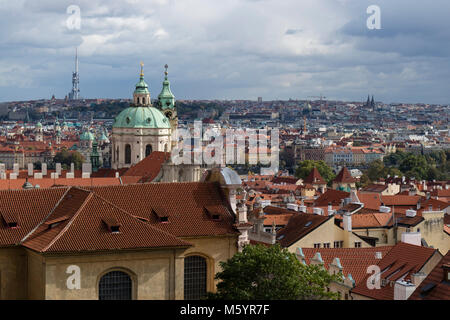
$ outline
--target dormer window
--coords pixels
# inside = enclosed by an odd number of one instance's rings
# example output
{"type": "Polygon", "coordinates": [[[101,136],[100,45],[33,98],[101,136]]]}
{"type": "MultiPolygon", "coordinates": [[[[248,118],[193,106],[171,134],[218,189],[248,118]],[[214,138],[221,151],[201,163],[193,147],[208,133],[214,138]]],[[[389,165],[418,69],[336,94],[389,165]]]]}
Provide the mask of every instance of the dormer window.
{"type": "Polygon", "coordinates": [[[119,223],[115,217],[107,217],[102,219],[102,220],[107,226],[109,231],[114,234],[120,233],[120,228],[121,224],[119,223]]]}
{"type": "Polygon", "coordinates": [[[205,206],[204,208],[207,215],[209,217],[213,220],[216,221],[220,221],[222,216],[220,206],[205,206]]]}
{"type": "Polygon", "coordinates": [[[168,213],[164,208],[160,207],[154,207],[152,210],[153,213],[157,216],[158,220],[162,223],[168,223],[169,221],[169,215],[168,213]]]}
{"type": "Polygon", "coordinates": [[[18,226],[17,222],[9,222],[8,224],[8,228],[9,228],[13,229],[18,227],[18,226]]]}
{"type": "Polygon", "coordinates": [[[6,225],[9,229],[14,229],[18,228],[18,216],[15,214],[1,213],[1,217],[2,217],[6,225]]]}

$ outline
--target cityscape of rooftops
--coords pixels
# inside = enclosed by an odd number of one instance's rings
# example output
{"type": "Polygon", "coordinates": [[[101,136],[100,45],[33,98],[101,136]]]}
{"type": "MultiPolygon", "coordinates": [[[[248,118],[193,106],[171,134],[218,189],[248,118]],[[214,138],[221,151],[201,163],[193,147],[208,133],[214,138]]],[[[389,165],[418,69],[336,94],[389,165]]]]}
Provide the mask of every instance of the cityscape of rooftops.
{"type": "Polygon", "coordinates": [[[148,305],[167,313],[169,318],[218,318],[238,316],[270,319],[297,309],[303,301],[360,300],[450,300],[450,34],[448,1],[364,0],[236,0],[218,1],[196,0],[0,0],[0,300],[176,300],[170,310],[158,302],[148,305]]]}

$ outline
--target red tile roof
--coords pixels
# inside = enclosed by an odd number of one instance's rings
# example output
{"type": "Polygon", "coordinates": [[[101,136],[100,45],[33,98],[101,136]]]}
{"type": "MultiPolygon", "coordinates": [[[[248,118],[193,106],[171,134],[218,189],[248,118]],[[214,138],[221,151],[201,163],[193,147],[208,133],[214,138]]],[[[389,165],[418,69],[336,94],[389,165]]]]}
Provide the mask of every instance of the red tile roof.
{"type": "Polygon", "coordinates": [[[333,182],[338,183],[355,183],[356,181],[356,179],[352,177],[351,173],[349,171],[346,167],[343,167],[339,173],[333,181],[333,182]]]}
{"type": "Polygon", "coordinates": [[[191,246],[191,244],[156,228],[130,215],[92,192],[72,187],[46,220],[22,242],[24,246],[39,252],[76,252],[143,248],[191,246]],[[108,225],[120,226],[119,231],[115,233],[108,229],[108,225]]]}
{"type": "Polygon", "coordinates": [[[306,184],[315,184],[313,185],[322,184],[327,184],[327,183],[322,177],[319,172],[317,168],[314,167],[314,168],[310,173],[304,180],[303,183],[306,184]]]}
{"type": "Polygon", "coordinates": [[[376,253],[380,252],[382,257],[385,257],[388,252],[394,247],[392,246],[385,246],[381,247],[361,248],[302,248],[307,264],[310,264],[311,260],[318,251],[319,251],[324,262],[324,266],[328,269],[329,265],[333,262],[334,258],[338,257],[343,268],[343,274],[347,277],[350,273],[356,284],[357,284],[367,276],[367,268],[368,266],[377,264],[380,260],[376,258],[376,253]]]}
{"type": "Polygon", "coordinates": [[[159,152],[155,151],[148,156],[144,159],[126,171],[123,175],[125,177],[141,177],[138,181],[142,183],[149,182],[153,181],[157,176],[161,170],[162,164],[169,159],[171,154],[167,152],[159,152]]]}
{"type": "MultiPolygon", "coordinates": [[[[382,272],[381,276],[381,280],[386,280],[394,282],[402,278],[406,280],[410,279],[411,275],[420,271],[423,267],[434,254],[438,252],[436,249],[413,245],[401,242],[394,246],[384,258],[377,264],[382,272]]],[[[394,300],[394,285],[387,284],[379,289],[369,289],[367,286],[367,279],[372,275],[368,275],[351,291],[354,293],[378,300],[394,300]]]]}
{"type": "Polygon", "coordinates": [[[326,189],[328,190],[317,199],[316,200],[314,204],[316,206],[326,206],[330,203],[333,205],[340,205],[342,200],[350,197],[350,193],[342,191],[331,189],[326,189]]]}
{"type": "Polygon", "coordinates": [[[327,221],[333,218],[332,216],[325,216],[303,213],[299,213],[292,216],[288,223],[284,228],[280,229],[277,233],[277,239],[282,247],[288,247],[296,242],[308,234],[327,221]]]}
{"type": "Polygon", "coordinates": [[[392,195],[386,196],[382,195],[381,198],[382,203],[386,206],[416,206],[419,201],[420,201],[421,197],[422,196],[396,195],[392,195]]]}
{"type": "Polygon", "coordinates": [[[226,235],[237,235],[238,231],[233,227],[234,216],[217,183],[163,183],[161,184],[142,184],[122,186],[91,187],[84,189],[74,187],[9,191],[0,191],[0,247],[18,245],[28,234],[23,245],[39,252],[108,250],[120,248],[132,248],[170,246],[182,246],[190,245],[179,237],[187,237],[226,235]],[[220,216],[219,220],[211,218],[206,212],[206,206],[213,206],[220,216]],[[107,229],[115,220],[121,231],[117,234],[111,234],[107,229]],[[18,220],[18,228],[8,227],[7,221],[18,220]],[[168,221],[161,222],[161,216],[168,216],[168,221]]]}
{"type": "Polygon", "coordinates": [[[444,266],[450,269],[450,251],[449,250],[445,256],[442,259],[424,280],[418,287],[408,300],[450,300],[450,283],[449,279],[444,280],[444,266]],[[428,288],[431,290],[422,290],[428,288]]]}

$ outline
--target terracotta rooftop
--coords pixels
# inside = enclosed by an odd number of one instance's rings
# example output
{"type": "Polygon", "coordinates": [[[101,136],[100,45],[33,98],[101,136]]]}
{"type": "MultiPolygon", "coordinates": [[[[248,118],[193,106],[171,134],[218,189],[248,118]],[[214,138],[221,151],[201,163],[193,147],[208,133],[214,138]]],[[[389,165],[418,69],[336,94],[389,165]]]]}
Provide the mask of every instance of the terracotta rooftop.
{"type": "Polygon", "coordinates": [[[292,216],[288,223],[284,228],[280,229],[277,233],[277,239],[282,247],[288,247],[302,238],[333,217],[302,213],[297,214],[292,216]]]}
{"type": "Polygon", "coordinates": [[[34,231],[22,241],[23,246],[39,252],[52,252],[95,251],[121,249],[191,246],[191,244],[156,228],[130,215],[92,192],[75,188],[71,188],[52,212],[34,231]],[[120,226],[116,231],[109,229],[112,225],[120,226]]]}
{"type": "Polygon", "coordinates": [[[351,173],[349,171],[346,167],[343,167],[336,177],[333,181],[333,182],[338,183],[355,183],[356,181],[356,179],[352,177],[351,173]]]}
{"type": "Polygon", "coordinates": [[[141,178],[137,181],[141,183],[149,182],[153,181],[157,176],[161,170],[162,164],[169,159],[171,154],[168,152],[157,152],[155,151],[138,163],[127,170],[123,175],[125,177],[139,177],[141,178]]]}
{"type": "Polygon", "coordinates": [[[409,300],[450,300],[450,279],[445,280],[444,275],[445,270],[450,268],[450,251],[449,250],[445,256],[442,259],[424,280],[410,297],[409,300]]]}
{"type": "Polygon", "coordinates": [[[334,258],[339,258],[339,259],[343,268],[342,272],[346,278],[350,273],[355,281],[356,285],[365,278],[367,274],[367,267],[371,265],[375,265],[381,260],[376,258],[376,253],[380,252],[382,257],[385,257],[388,252],[394,247],[392,246],[381,246],[383,247],[359,248],[302,248],[307,264],[310,264],[311,260],[318,251],[319,251],[324,262],[324,266],[328,269],[329,265],[333,262],[334,258]]]}
{"type": "Polygon", "coordinates": [[[381,277],[381,281],[385,280],[389,282],[379,289],[369,289],[367,286],[367,279],[372,275],[367,275],[351,292],[374,299],[379,300],[394,300],[394,285],[390,285],[401,279],[410,280],[411,275],[421,270],[422,268],[434,254],[439,251],[435,249],[399,242],[395,245],[381,261],[376,265],[380,267],[382,272],[381,277]]]}
{"type": "Polygon", "coordinates": [[[350,197],[350,193],[342,191],[331,189],[326,189],[328,190],[317,199],[316,200],[314,204],[316,206],[326,206],[330,203],[333,205],[340,205],[342,200],[350,197]]]}
{"type": "Polygon", "coordinates": [[[41,252],[108,250],[130,248],[173,246],[185,246],[190,244],[179,237],[211,236],[216,235],[238,234],[234,226],[234,215],[223,197],[219,184],[213,183],[162,183],[160,184],[142,184],[123,186],[90,187],[83,189],[76,187],[6,191],[0,191],[0,247],[22,244],[31,249],[41,252]],[[220,215],[220,219],[214,219],[207,214],[206,208],[212,207],[220,215]],[[118,234],[109,229],[115,222],[119,227],[118,234]],[[161,216],[167,216],[168,220],[162,220],[161,216]]]}
{"type": "Polygon", "coordinates": [[[303,181],[304,184],[311,184],[315,185],[320,184],[327,184],[327,183],[322,177],[319,172],[317,168],[314,167],[312,171],[310,173],[303,181]]]}

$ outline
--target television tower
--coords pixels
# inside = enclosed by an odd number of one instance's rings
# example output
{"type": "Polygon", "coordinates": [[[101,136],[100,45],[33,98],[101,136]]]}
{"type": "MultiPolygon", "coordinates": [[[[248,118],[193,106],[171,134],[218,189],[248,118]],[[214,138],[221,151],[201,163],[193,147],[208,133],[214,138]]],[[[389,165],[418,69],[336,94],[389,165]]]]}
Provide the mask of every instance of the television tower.
{"type": "Polygon", "coordinates": [[[72,100],[78,100],[79,98],[79,91],[80,93],[79,84],[79,79],[78,64],[79,66],[78,60],[77,49],[76,47],[75,66],[75,72],[72,73],[72,90],[69,94],[69,99],[72,100]]]}

